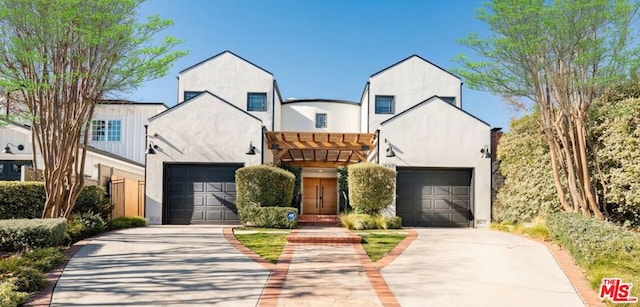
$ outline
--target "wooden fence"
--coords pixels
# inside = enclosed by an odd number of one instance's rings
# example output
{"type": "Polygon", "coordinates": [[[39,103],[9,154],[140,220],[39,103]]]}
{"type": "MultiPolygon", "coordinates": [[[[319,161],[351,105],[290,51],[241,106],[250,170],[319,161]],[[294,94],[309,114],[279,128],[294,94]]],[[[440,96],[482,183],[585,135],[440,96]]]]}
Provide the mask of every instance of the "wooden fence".
{"type": "Polygon", "coordinates": [[[133,179],[125,178],[121,178],[113,176],[110,183],[111,198],[112,206],[113,204],[112,218],[122,217],[139,216],[144,217],[144,192],[145,182],[133,179]]]}

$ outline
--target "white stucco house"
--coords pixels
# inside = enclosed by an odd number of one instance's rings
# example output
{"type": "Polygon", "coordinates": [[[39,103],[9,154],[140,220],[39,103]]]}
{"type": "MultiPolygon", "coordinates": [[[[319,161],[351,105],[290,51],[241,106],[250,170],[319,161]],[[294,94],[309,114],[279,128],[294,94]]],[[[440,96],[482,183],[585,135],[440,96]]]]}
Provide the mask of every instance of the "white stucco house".
{"type": "Polygon", "coordinates": [[[491,217],[491,160],[489,155],[491,126],[462,110],[462,83],[458,77],[417,55],[413,55],[370,76],[359,101],[320,99],[282,99],[278,85],[272,73],[227,50],[181,71],[178,77],[178,105],[149,118],[147,146],[151,152],[146,158],[146,217],[151,224],[219,223],[236,221],[234,174],[238,168],[249,165],[286,163],[302,167],[301,215],[333,215],[338,213],[338,196],[336,167],[364,161],[371,161],[395,169],[397,173],[396,198],[386,212],[402,217],[404,226],[436,226],[487,227],[491,217]]]}

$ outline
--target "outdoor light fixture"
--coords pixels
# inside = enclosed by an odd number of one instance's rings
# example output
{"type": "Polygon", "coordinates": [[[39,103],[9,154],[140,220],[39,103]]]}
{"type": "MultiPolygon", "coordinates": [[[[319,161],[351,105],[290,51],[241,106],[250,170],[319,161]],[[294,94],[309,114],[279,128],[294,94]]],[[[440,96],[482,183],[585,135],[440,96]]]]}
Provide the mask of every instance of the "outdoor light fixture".
{"type": "Polygon", "coordinates": [[[387,139],[385,139],[385,143],[389,146],[388,147],[386,150],[386,157],[395,157],[396,155],[392,148],[391,144],[390,143],[387,139]]]}
{"type": "Polygon", "coordinates": [[[480,150],[481,154],[481,158],[491,158],[491,154],[488,146],[486,145],[480,150]]]}
{"type": "Polygon", "coordinates": [[[277,143],[273,143],[270,148],[273,150],[279,150],[280,148],[279,144],[277,143]]]}
{"type": "Polygon", "coordinates": [[[247,152],[245,153],[248,155],[255,155],[256,153],[255,151],[256,147],[252,145],[252,142],[250,142],[249,148],[247,152]]]}
{"type": "Polygon", "coordinates": [[[158,145],[155,145],[151,140],[149,144],[149,145],[146,151],[145,150],[145,154],[152,154],[150,155],[156,154],[156,149],[158,149],[158,145]]]}
{"type": "Polygon", "coordinates": [[[11,150],[10,146],[17,148],[20,151],[24,150],[24,146],[22,144],[18,145],[17,146],[11,143],[7,143],[7,144],[3,151],[1,152],[4,154],[13,154],[13,152],[11,150]]]}

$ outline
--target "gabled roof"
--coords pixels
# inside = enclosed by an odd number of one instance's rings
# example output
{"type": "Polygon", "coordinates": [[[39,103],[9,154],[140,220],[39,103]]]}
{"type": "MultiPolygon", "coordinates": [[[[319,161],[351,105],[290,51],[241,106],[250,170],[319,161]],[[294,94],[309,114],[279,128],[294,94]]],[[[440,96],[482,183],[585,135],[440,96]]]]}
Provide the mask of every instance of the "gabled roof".
{"type": "Polygon", "coordinates": [[[164,106],[165,108],[169,108],[165,103],[157,102],[137,102],[128,100],[118,99],[103,99],[97,102],[98,104],[107,105],[126,105],[145,106],[149,106],[153,105],[158,106],[164,106]]]}
{"type": "Polygon", "coordinates": [[[380,123],[381,126],[391,121],[404,115],[405,114],[414,110],[420,106],[434,101],[439,100],[451,107],[455,109],[484,124],[490,127],[491,125],[471,114],[462,109],[448,103],[443,100],[440,96],[435,95],[405,110],[395,115],[380,123]]]}
{"type": "Polygon", "coordinates": [[[216,58],[222,55],[227,53],[232,55],[261,70],[273,76],[273,74],[265,69],[241,57],[228,50],[226,50],[222,52],[211,57],[180,71],[178,74],[181,74],[196,67],[200,65],[216,58]]]}
{"type": "Polygon", "coordinates": [[[415,57],[435,67],[452,76],[458,79],[460,79],[459,77],[446,70],[439,66],[423,58],[416,54],[414,54],[402,60],[383,69],[371,75],[370,78],[375,76],[402,63],[414,57],[415,57]]]}
{"type": "Polygon", "coordinates": [[[190,103],[203,95],[210,95],[216,98],[232,107],[241,112],[261,122],[262,120],[255,116],[242,109],[228,101],[208,91],[204,91],[199,94],[187,100],[157,114],[149,118],[148,123],[172,111],[190,103]]]}

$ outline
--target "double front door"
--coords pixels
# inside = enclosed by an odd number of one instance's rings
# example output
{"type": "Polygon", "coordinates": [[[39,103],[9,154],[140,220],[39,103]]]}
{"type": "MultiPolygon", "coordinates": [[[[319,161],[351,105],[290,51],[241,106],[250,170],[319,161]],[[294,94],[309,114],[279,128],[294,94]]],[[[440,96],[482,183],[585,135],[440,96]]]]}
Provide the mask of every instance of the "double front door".
{"type": "Polygon", "coordinates": [[[303,207],[302,214],[337,215],[337,178],[309,178],[305,177],[303,180],[303,207]]]}

